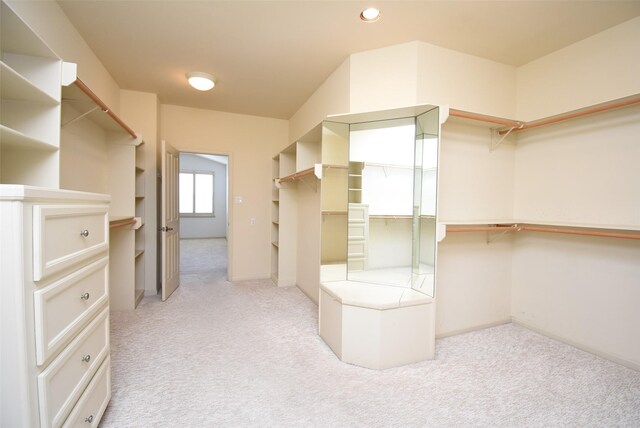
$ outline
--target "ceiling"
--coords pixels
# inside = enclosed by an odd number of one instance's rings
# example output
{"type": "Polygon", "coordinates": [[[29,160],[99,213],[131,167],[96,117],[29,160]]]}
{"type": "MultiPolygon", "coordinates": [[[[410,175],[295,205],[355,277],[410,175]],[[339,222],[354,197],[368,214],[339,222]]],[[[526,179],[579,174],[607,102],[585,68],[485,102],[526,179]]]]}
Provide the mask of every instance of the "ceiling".
{"type": "Polygon", "coordinates": [[[371,1],[245,1],[199,1],[57,0],[61,7],[121,88],[157,93],[162,103],[284,119],[289,119],[331,73],[352,53],[418,40],[507,64],[518,66],[640,15],[640,0],[622,1],[524,1],[371,1]],[[199,92],[186,85],[185,73],[189,71],[205,71],[217,76],[217,85],[211,92],[199,92]],[[359,12],[374,3],[383,13],[376,23],[360,22],[359,12]]]}

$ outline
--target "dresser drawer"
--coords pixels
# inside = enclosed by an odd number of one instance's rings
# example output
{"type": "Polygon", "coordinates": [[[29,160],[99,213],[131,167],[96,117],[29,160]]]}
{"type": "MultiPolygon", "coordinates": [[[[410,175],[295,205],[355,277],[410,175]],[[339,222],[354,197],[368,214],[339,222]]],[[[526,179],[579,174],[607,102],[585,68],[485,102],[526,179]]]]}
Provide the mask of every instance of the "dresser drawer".
{"type": "Polygon", "coordinates": [[[34,292],[34,316],[36,348],[36,363],[41,366],[45,361],[58,351],[85,326],[95,313],[108,302],[108,257],[105,257],[44,288],[34,292]]]}
{"type": "Polygon", "coordinates": [[[360,205],[349,204],[348,216],[348,220],[351,221],[366,222],[368,215],[368,206],[360,205]]]}
{"type": "Polygon", "coordinates": [[[63,270],[88,258],[104,252],[108,249],[108,206],[68,206],[46,205],[34,205],[33,210],[33,281],[38,281],[47,276],[63,270]]]}
{"type": "Polygon", "coordinates": [[[348,239],[362,239],[362,240],[366,239],[366,227],[364,223],[358,224],[359,223],[354,224],[350,223],[348,227],[348,239]]]}
{"type": "Polygon", "coordinates": [[[109,352],[109,314],[106,307],[38,377],[38,390],[41,427],[59,427],[72,409],[92,377],[109,352]]]}
{"type": "Polygon", "coordinates": [[[364,241],[349,241],[348,246],[348,256],[351,257],[364,257],[366,252],[366,245],[364,241]]]}
{"type": "Polygon", "coordinates": [[[76,405],[63,425],[64,428],[79,427],[97,427],[111,397],[110,361],[110,357],[107,357],[87,387],[76,405]]]}

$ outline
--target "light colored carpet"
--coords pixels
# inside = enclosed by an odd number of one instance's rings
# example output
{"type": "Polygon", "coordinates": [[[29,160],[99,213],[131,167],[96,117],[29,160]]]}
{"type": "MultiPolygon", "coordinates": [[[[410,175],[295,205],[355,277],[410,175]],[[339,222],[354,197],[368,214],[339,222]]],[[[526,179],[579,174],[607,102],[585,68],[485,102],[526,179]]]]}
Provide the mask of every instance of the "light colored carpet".
{"type": "Polygon", "coordinates": [[[515,427],[640,427],[640,373],[581,351],[512,324],[438,340],[435,360],[382,371],[365,369],[341,363],[317,334],[317,307],[296,288],[277,289],[269,280],[232,283],[224,281],[226,260],[211,256],[219,242],[211,242],[211,251],[202,251],[210,260],[202,271],[187,269],[181,286],[165,304],[154,298],[145,298],[136,311],[112,313],[112,365],[113,397],[102,422],[101,427],[515,427]]]}

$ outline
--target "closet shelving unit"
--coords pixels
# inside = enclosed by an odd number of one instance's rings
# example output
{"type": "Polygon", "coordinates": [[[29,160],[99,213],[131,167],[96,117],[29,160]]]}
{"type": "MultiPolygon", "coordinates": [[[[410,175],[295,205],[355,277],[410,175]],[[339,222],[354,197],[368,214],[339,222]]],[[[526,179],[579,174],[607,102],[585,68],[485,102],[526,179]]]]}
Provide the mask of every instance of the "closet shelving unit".
{"type": "Polygon", "coordinates": [[[362,177],[364,166],[364,162],[350,162],[349,166],[348,177],[348,181],[349,203],[362,203],[362,177]]]}
{"type": "Polygon", "coordinates": [[[78,426],[90,419],[97,427],[110,399],[109,300],[107,267],[109,263],[107,213],[110,198],[102,192],[88,193],[69,191],[64,186],[64,149],[61,144],[62,86],[71,84],[76,76],[76,65],[63,62],[12,8],[3,0],[0,5],[0,209],[2,220],[0,243],[2,254],[2,285],[0,292],[2,320],[0,356],[2,363],[0,370],[0,425],[37,427],[60,426],[78,426]]]}
{"type": "Polygon", "coordinates": [[[135,147],[135,217],[140,220],[140,224],[135,230],[135,252],[134,256],[135,260],[135,305],[136,307],[144,296],[145,282],[145,257],[144,253],[145,243],[145,238],[144,231],[145,225],[142,219],[145,219],[145,163],[143,146],[144,141],[135,147]]]}
{"type": "Polygon", "coordinates": [[[280,202],[279,197],[279,190],[277,186],[277,182],[279,178],[279,155],[277,155],[272,158],[272,172],[271,195],[271,241],[272,245],[271,250],[271,276],[272,280],[276,285],[278,284],[279,256],[279,246],[278,242],[279,236],[279,227],[280,223],[279,216],[279,206],[280,202]]]}
{"type": "Polygon", "coordinates": [[[144,161],[140,147],[143,143],[141,136],[137,134],[125,123],[85,84],[79,79],[62,88],[62,121],[60,162],[61,166],[61,188],[110,194],[111,198],[109,212],[110,234],[110,294],[112,310],[130,310],[135,308],[144,295],[144,236],[142,219],[144,215],[144,161]]]}
{"type": "Polygon", "coordinates": [[[0,98],[1,102],[0,129],[0,184],[20,184],[53,188],[59,188],[59,156],[60,88],[65,67],[62,62],[26,24],[2,1],[1,5],[0,48],[0,98]]]}
{"type": "MultiPolygon", "coordinates": [[[[324,135],[325,131],[321,123],[303,137],[280,152],[273,158],[272,233],[272,278],[278,286],[296,285],[314,301],[318,301],[317,291],[319,284],[321,256],[327,251],[317,247],[320,241],[321,225],[325,222],[337,223],[346,228],[347,212],[347,192],[348,154],[346,140],[324,135]],[[327,192],[325,197],[324,189],[332,188],[338,185],[342,192],[327,192]]],[[[346,259],[346,242],[336,243],[344,254],[341,259],[346,259]]]]}
{"type": "MultiPolygon", "coordinates": [[[[497,232],[513,232],[526,231],[612,238],[640,240],[640,228],[636,227],[613,225],[583,224],[569,224],[560,222],[518,221],[505,219],[501,220],[493,220],[458,222],[442,222],[446,227],[446,233],[497,232]]],[[[573,119],[640,104],[640,94],[606,102],[548,117],[528,122],[508,119],[454,109],[449,109],[449,115],[461,119],[487,123],[497,135],[501,138],[497,145],[491,147],[495,148],[507,135],[523,132],[528,130],[558,123],[573,119]],[[498,125],[497,129],[492,127],[498,125]]]]}
{"type": "Polygon", "coordinates": [[[295,181],[293,177],[296,172],[296,144],[292,144],[273,158],[273,173],[272,208],[272,270],[271,275],[275,284],[279,286],[290,286],[296,284],[296,247],[297,219],[295,181]]]}

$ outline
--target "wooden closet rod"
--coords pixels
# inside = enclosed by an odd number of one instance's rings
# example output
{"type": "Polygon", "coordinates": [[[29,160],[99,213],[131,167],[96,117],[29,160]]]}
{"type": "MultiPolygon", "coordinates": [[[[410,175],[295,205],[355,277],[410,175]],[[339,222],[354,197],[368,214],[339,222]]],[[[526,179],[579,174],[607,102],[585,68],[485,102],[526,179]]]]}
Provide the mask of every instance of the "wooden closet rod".
{"type": "Polygon", "coordinates": [[[490,226],[456,227],[447,226],[447,233],[454,232],[462,232],[505,231],[511,230],[516,231],[530,231],[554,233],[588,236],[604,237],[626,239],[640,240],[640,234],[612,232],[606,232],[587,230],[582,230],[571,228],[542,227],[538,226],[523,225],[516,224],[518,225],[502,226],[490,226]]]}
{"type": "Polygon", "coordinates": [[[289,181],[293,181],[306,176],[310,175],[314,173],[314,167],[307,169],[287,176],[280,179],[280,183],[284,183],[289,181]]]}
{"type": "Polygon", "coordinates": [[[545,227],[529,226],[524,225],[520,230],[543,232],[566,234],[581,235],[601,237],[605,237],[627,239],[631,239],[640,240],[640,234],[621,233],[609,232],[588,231],[582,230],[572,229],[550,228],[545,227]]]}
{"type": "Polygon", "coordinates": [[[504,135],[511,132],[519,132],[538,127],[556,123],[575,118],[620,108],[640,103],[640,94],[607,102],[549,117],[528,122],[525,122],[501,118],[454,109],[449,109],[449,115],[452,116],[501,125],[510,128],[499,131],[499,135],[504,135]]]}
{"type": "Polygon", "coordinates": [[[122,128],[129,134],[134,138],[138,138],[137,137],[136,133],[129,127],[114,113],[109,109],[107,105],[102,102],[79,78],[73,83],[83,92],[96,104],[100,107],[102,111],[106,113],[122,128]]]}
{"type": "Polygon", "coordinates": [[[446,233],[455,232],[472,232],[495,231],[499,231],[512,230],[516,231],[521,229],[517,226],[489,226],[467,227],[453,227],[447,226],[446,233]]]}
{"type": "MultiPolygon", "coordinates": [[[[524,123],[523,125],[512,130],[513,132],[517,132],[552,124],[584,116],[620,108],[640,103],[640,95],[634,95],[636,96],[627,97],[608,102],[595,105],[582,109],[571,111],[558,115],[533,121],[524,123]]],[[[498,133],[503,136],[510,131],[508,130],[503,130],[498,133]]]]}

